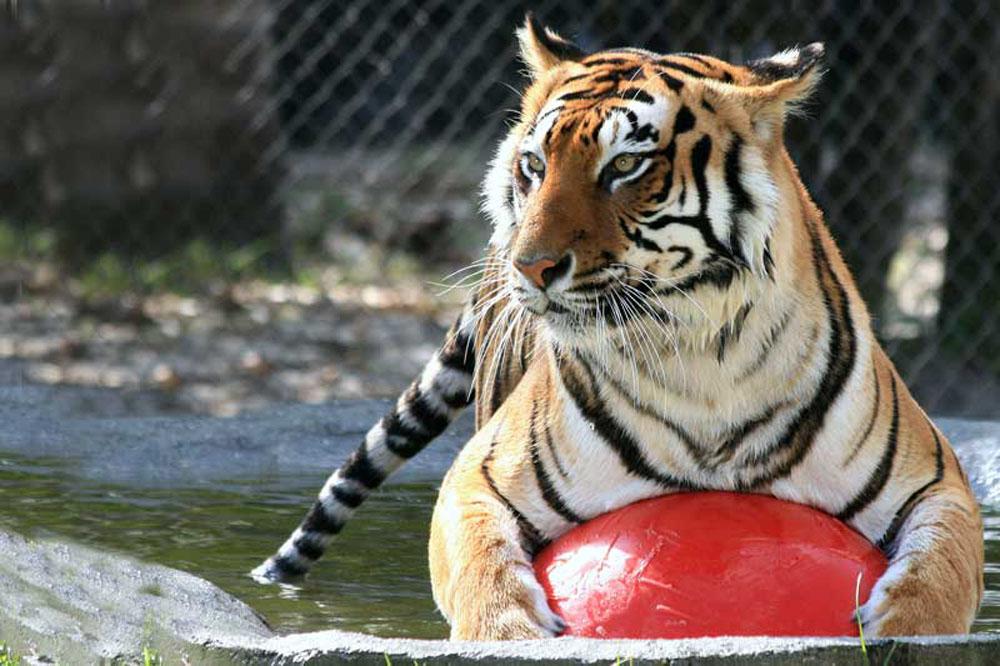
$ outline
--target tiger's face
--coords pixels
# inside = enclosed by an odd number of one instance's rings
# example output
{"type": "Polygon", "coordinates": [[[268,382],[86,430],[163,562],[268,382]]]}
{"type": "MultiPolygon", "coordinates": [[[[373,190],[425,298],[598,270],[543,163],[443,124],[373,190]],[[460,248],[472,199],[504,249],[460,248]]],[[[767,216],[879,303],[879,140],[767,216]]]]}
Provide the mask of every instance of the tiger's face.
{"type": "Polygon", "coordinates": [[[501,145],[486,183],[487,204],[495,225],[493,243],[505,254],[509,286],[519,304],[542,319],[559,338],[591,333],[602,324],[620,325],[635,317],[672,318],[670,300],[703,285],[723,291],[742,274],[767,276],[773,267],[771,237],[777,214],[782,169],[781,120],[789,86],[799,95],[823,49],[815,45],[742,67],[698,55],[660,55],[631,48],[586,55],[531,20],[519,33],[523,54],[535,77],[523,98],[520,122],[501,145]]]}

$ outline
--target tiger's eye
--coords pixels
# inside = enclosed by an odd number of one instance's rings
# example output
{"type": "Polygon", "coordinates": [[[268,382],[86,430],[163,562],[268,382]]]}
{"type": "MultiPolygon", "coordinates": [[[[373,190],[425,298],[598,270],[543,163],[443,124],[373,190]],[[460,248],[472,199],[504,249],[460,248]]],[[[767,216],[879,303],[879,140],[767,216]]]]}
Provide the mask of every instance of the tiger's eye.
{"type": "Polygon", "coordinates": [[[613,159],[613,166],[616,171],[622,173],[626,173],[631,171],[637,166],[638,159],[635,155],[629,154],[622,154],[613,159]]]}
{"type": "Polygon", "coordinates": [[[530,171],[540,174],[540,173],[544,172],[545,166],[541,158],[537,155],[529,152],[526,156],[526,162],[530,171]]]}

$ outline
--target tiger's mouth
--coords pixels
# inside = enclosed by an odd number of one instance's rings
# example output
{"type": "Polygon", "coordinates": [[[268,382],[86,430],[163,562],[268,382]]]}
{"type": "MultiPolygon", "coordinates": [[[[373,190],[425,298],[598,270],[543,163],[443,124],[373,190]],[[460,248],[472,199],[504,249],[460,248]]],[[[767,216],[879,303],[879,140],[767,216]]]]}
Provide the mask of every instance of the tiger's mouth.
{"type": "Polygon", "coordinates": [[[558,331],[578,333],[585,329],[595,328],[605,323],[623,323],[649,311],[648,306],[640,307],[636,297],[651,291],[651,283],[644,281],[641,276],[630,275],[628,268],[622,265],[609,264],[575,276],[571,284],[562,289],[537,289],[514,278],[511,286],[518,304],[533,315],[541,319],[558,331]]]}
{"type": "Polygon", "coordinates": [[[620,264],[609,264],[575,276],[571,284],[564,289],[544,290],[526,286],[514,277],[511,288],[519,305],[546,323],[554,333],[564,335],[576,335],[584,331],[610,327],[615,328],[649,317],[662,321],[671,316],[660,307],[656,306],[655,281],[620,264]]]}
{"type": "Polygon", "coordinates": [[[550,294],[536,290],[532,292],[515,283],[513,290],[518,303],[533,315],[544,318],[572,314],[572,309],[562,302],[557,294],[550,294]]]}

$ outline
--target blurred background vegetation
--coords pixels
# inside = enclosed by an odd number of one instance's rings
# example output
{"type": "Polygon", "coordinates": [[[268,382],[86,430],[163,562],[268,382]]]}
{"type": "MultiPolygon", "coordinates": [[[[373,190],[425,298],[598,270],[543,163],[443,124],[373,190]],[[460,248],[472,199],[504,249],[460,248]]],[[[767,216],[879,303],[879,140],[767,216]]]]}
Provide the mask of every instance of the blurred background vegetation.
{"type": "Polygon", "coordinates": [[[277,401],[394,394],[430,354],[462,295],[433,284],[478,256],[489,232],[478,210],[478,183],[523,85],[511,34],[528,8],[586,47],[637,45],[660,51],[701,51],[740,61],[799,43],[826,41],[828,73],[807,118],[790,125],[788,142],[876,316],[878,332],[917,396],[932,413],[1000,417],[1000,69],[1000,4],[992,0],[868,2],[664,1],[300,0],[6,0],[0,15],[0,383],[39,382],[125,390],[94,394],[92,409],[127,414],[176,410],[229,414],[277,401]]]}

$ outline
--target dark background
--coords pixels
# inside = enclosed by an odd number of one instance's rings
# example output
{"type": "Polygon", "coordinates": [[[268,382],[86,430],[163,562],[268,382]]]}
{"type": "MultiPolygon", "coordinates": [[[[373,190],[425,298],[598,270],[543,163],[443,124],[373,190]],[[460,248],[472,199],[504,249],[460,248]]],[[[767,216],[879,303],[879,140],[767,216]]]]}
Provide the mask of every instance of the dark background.
{"type": "Polygon", "coordinates": [[[511,33],[529,8],[586,48],[631,45],[662,51],[700,51],[739,61],[819,39],[827,44],[827,73],[806,117],[791,123],[787,142],[872,307],[880,336],[920,400],[932,412],[981,417],[1000,417],[1000,69],[1000,4],[994,0],[863,2],[674,1],[562,2],[335,0],[120,0],[6,0],[0,24],[0,355],[21,381],[125,388],[154,398],[154,406],[230,413],[276,400],[321,400],[342,395],[391,394],[428,353],[455,298],[436,299],[427,283],[474,259],[489,233],[478,211],[478,180],[523,86],[511,33]],[[401,353],[391,367],[377,364],[388,344],[401,353]]]}

